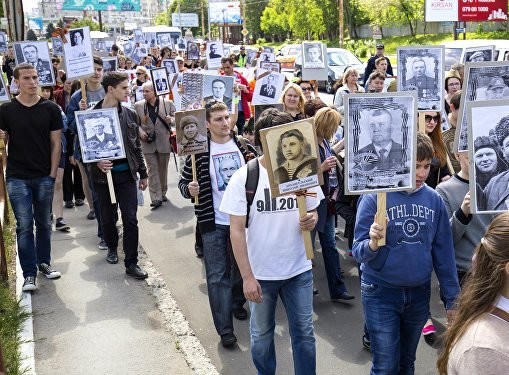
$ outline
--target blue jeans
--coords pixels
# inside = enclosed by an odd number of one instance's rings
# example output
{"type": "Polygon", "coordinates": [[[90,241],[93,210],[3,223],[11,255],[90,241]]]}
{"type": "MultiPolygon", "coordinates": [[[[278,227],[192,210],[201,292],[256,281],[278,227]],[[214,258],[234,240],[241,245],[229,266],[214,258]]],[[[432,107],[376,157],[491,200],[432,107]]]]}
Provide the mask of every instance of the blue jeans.
{"type": "Polygon", "coordinates": [[[21,179],[12,177],[8,177],[6,181],[9,198],[16,220],[16,230],[18,246],[18,254],[24,278],[37,275],[37,265],[42,263],[51,264],[51,234],[52,230],[51,219],[51,212],[55,179],[49,176],[39,178],[33,179],[21,179]],[[33,229],[34,221],[36,226],[35,239],[33,229]]]}
{"type": "Polygon", "coordinates": [[[370,374],[374,375],[379,374],[389,375],[394,374],[414,374],[415,355],[422,329],[428,317],[430,294],[430,283],[416,287],[386,287],[361,281],[361,292],[366,324],[370,335],[372,359],[372,366],[370,374]]]}
{"type": "Polygon", "coordinates": [[[313,280],[312,271],[309,270],[290,279],[284,280],[258,280],[262,290],[262,303],[249,302],[251,314],[250,323],[251,349],[252,358],[259,375],[271,375],[276,373],[276,358],[274,341],[275,313],[278,296],[280,296],[286,311],[291,338],[295,375],[310,375],[316,373],[316,351],[312,317],[313,311],[313,280]]]}
{"type": "Polygon", "coordinates": [[[201,233],[203,244],[204,263],[206,272],[208,296],[214,323],[217,333],[220,335],[233,332],[233,309],[240,308],[245,302],[245,298],[243,294],[242,280],[231,249],[228,245],[229,241],[230,230],[229,226],[216,224],[216,230],[211,232],[201,233]]]}
{"type": "Polygon", "coordinates": [[[325,269],[327,277],[329,291],[331,300],[337,298],[341,294],[346,291],[346,287],[341,278],[340,269],[340,257],[336,248],[335,229],[335,217],[332,215],[327,215],[324,231],[318,233],[323,256],[325,269]]]}

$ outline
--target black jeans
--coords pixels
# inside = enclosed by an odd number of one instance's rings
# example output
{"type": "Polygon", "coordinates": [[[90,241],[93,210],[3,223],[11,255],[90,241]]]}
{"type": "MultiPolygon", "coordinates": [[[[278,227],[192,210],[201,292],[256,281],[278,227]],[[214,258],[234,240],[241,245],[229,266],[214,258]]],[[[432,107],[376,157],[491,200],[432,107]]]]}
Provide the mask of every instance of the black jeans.
{"type": "MultiPolygon", "coordinates": [[[[123,249],[125,253],[125,259],[124,263],[126,267],[132,264],[137,264],[139,233],[137,218],[137,209],[138,205],[137,196],[137,187],[136,182],[133,178],[130,171],[124,171],[120,172],[112,172],[115,193],[117,202],[120,209],[123,225],[123,249]]],[[[117,205],[112,204],[107,184],[102,184],[94,183],[95,190],[99,198],[102,230],[104,239],[109,249],[117,249],[119,239],[116,224],[116,217],[117,205]]]]}
{"type": "Polygon", "coordinates": [[[70,162],[66,161],[64,172],[63,181],[63,198],[64,202],[73,201],[73,197],[76,199],[84,199],[85,197],[83,189],[82,180],[81,174],[78,166],[73,166],[70,162]]]}
{"type": "Polygon", "coordinates": [[[237,134],[242,136],[245,123],[245,118],[243,110],[242,112],[238,112],[238,116],[236,124],[237,128],[237,134]]]}

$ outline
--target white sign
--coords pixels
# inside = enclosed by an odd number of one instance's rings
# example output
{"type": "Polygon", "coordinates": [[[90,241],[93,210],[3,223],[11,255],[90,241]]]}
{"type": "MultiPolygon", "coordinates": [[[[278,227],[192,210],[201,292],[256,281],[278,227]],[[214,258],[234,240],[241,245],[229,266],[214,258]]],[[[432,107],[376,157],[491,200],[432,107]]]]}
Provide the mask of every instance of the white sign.
{"type": "Polygon", "coordinates": [[[425,0],[425,21],[428,22],[458,21],[458,0],[425,0]]]}
{"type": "Polygon", "coordinates": [[[199,26],[198,15],[193,13],[172,13],[172,26],[179,27],[197,27],[199,26]]]}

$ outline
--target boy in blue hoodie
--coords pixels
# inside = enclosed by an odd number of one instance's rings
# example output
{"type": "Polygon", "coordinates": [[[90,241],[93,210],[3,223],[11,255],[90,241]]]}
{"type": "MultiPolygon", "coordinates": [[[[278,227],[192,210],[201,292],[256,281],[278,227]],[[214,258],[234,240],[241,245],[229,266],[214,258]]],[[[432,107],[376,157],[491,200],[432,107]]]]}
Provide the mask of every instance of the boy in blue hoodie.
{"type": "Polygon", "coordinates": [[[452,319],[455,299],[459,292],[459,287],[454,256],[454,249],[448,215],[441,197],[425,183],[434,153],[431,141],[428,136],[418,133],[417,139],[416,188],[413,192],[387,192],[386,214],[387,218],[387,226],[385,230],[374,221],[377,209],[377,195],[364,195],[358,205],[353,248],[353,254],[356,260],[362,264],[361,292],[365,318],[371,341],[372,365],[370,374],[414,374],[415,355],[422,329],[428,317],[430,296],[431,274],[434,269],[440,283],[441,289],[445,298],[448,321],[452,319]],[[386,246],[377,246],[378,240],[386,237],[386,246]]]}

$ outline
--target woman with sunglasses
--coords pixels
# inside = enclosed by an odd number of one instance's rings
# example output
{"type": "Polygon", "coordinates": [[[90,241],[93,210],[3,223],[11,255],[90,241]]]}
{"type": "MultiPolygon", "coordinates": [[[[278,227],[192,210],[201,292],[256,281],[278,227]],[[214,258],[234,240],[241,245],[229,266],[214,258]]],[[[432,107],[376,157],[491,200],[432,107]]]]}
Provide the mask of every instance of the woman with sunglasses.
{"type": "Polygon", "coordinates": [[[344,95],[348,93],[361,93],[365,92],[364,88],[358,84],[359,73],[356,69],[352,67],[348,67],[345,71],[342,78],[342,86],[336,91],[334,99],[334,105],[341,115],[344,116],[344,95]]]}
{"type": "Polygon", "coordinates": [[[136,69],[136,79],[131,82],[132,88],[131,87],[132,96],[134,101],[133,103],[137,102],[143,99],[142,84],[150,80],[149,74],[147,69],[146,68],[142,66],[138,66],[136,69]]]}
{"type": "Polygon", "coordinates": [[[313,99],[313,93],[315,93],[314,97],[318,97],[314,91],[314,87],[312,83],[312,81],[307,81],[301,80],[297,82],[297,83],[302,90],[303,93],[307,102],[308,102],[313,99]]]}

